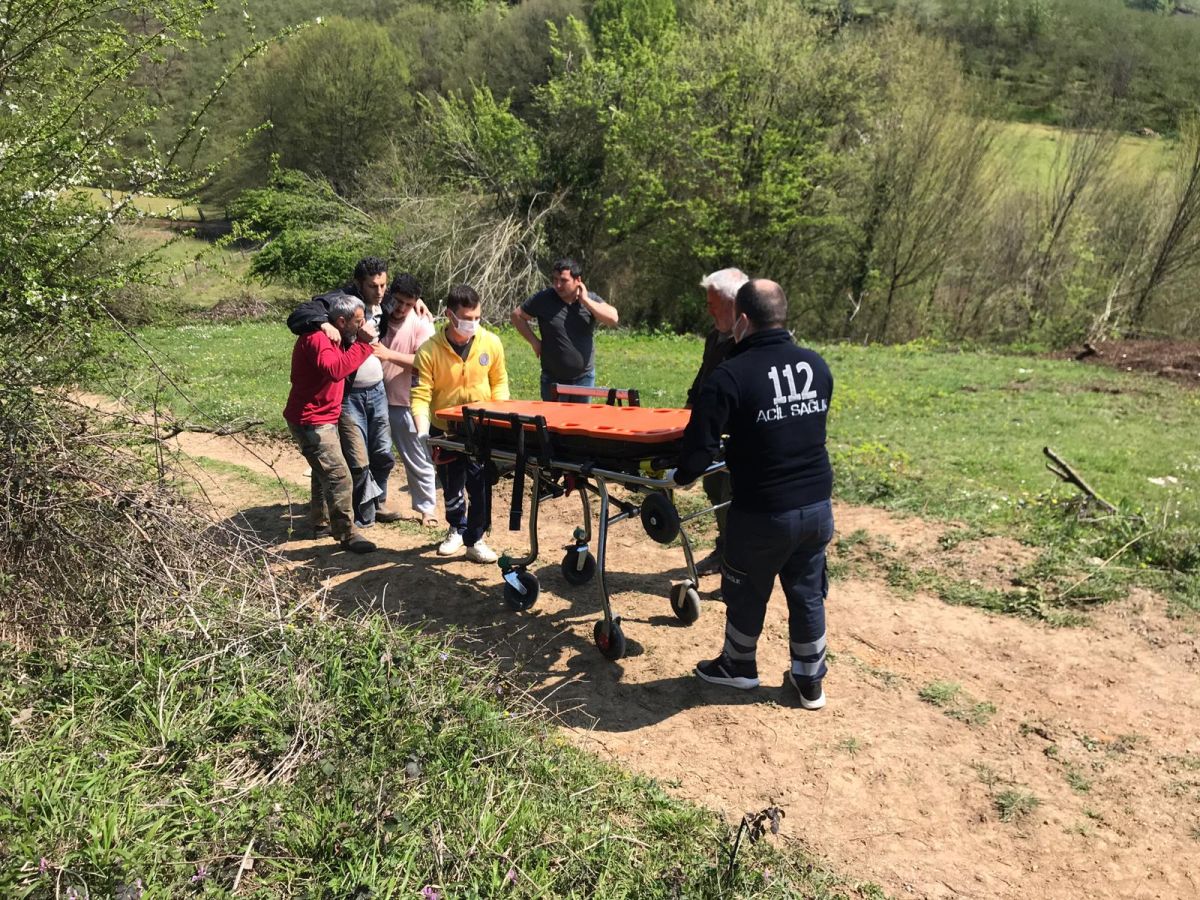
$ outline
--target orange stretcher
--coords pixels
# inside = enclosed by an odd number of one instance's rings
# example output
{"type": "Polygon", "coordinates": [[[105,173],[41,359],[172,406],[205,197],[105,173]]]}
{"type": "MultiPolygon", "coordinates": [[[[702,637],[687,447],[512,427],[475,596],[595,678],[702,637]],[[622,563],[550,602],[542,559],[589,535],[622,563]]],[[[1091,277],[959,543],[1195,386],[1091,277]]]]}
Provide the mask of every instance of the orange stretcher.
{"type": "MultiPolygon", "coordinates": [[[[693,552],[684,524],[725,504],[681,516],[673,503],[675,484],[667,472],[675,467],[683,434],[690,417],[689,410],[640,407],[637,391],[559,386],[559,392],[607,400],[604,404],[533,401],[499,401],[441,409],[435,413],[449,424],[446,434],[429,441],[441,451],[467,454],[488,467],[494,484],[503,473],[514,480],[509,530],[520,530],[526,478],[531,480],[529,519],[529,553],[519,558],[501,556],[504,599],[517,612],[532,607],[541,589],[537,576],[527,569],[538,557],[538,511],[541,500],[577,493],[581,500],[583,519],[560,564],[563,577],[572,585],[583,585],[598,576],[604,616],[594,627],[593,639],[603,656],[614,661],[624,656],[627,647],[618,616],[613,615],[604,573],[608,527],[625,519],[639,518],[649,537],[665,545],[680,537],[688,569],[688,580],[673,584],[669,592],[670,606],[678,619],[688,625],[699,617],[700,601],[693,552]],[[600,507],[593,556],[591,496],[598,497],[600,507]],[[608,485],[616,483],[630,490],[630,498],[612,496],[608,485]]],[[[723,461],[712,465],[706,474],[724,469],[723,461]]]]}

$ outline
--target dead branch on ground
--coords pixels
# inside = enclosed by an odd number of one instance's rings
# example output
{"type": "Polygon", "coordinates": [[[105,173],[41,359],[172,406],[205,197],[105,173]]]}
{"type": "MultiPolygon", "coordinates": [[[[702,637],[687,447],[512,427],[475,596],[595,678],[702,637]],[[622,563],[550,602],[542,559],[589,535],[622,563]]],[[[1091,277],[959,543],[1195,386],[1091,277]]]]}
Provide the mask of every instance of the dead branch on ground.
{"type": "Polygon", "coordinates": [[[1087,497],[1089,502],[1094,502],[1103,509],[1113,515],[1119,514],[1117,508],[1099,496],[1093,488],[1085,481],[1060,457],[1048,446],[1043,448],[1043,453],[1052,461],[1046,464],[1047,469],[1062,480],[1075,486],[1087,497]]]}

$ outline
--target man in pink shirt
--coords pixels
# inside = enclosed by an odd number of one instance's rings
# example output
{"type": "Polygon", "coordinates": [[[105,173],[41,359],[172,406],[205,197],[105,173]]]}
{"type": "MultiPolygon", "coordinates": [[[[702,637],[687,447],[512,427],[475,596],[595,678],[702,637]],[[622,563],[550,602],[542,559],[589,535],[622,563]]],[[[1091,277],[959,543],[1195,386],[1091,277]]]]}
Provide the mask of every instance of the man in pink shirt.
{"type": "Polygon", "coordinates": [[[411,413],[411,389],[418,376],[414,364],[415,355],[419,347],[435,333],[432,317],[417,310],[421,299],[421,286],[412,274],[401,273],[394,278],[384,304],[385,316],[381,338],[384,349],[379,355],[382,360],[392,439],[404,464],[413,508],[420,515],[424,526],[436,526],[439,522],[436,513],[436,473],[425,443],[418,435],[411,413]]]}
{"type": "Polygon", "coordinates": [[[324,511],[321,497],[328,506],[330,531],[343,548],[357,554],[375,551],[375,545],[356,531],[353,524],[352,477],[341,448],[338,427],[346,376],[358,369],[367,358],[380,355],[370,342],[373,335],[361,329],[364,323],[364,305],[361,299],[342,293],[331,296],[329,304],[329,323],[322,324],[320,329],[298,337],[293,350],[291,372],[291,390],[283,414],[291,433],[311,467],[313,486],[310,520],[316,533],[321,529],[324,511]],[[358,340],[343,351],[342,340],[358,340]]]}

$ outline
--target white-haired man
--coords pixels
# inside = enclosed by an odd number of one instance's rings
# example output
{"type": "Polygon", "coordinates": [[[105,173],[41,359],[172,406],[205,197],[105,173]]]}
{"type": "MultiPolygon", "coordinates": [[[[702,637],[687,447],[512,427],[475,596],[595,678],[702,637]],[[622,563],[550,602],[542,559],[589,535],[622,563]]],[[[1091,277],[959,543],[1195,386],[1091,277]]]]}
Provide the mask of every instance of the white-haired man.
{"type": "MultiPolygon", "coordinates": [[[[699,283],[706,292],[708,310],[713,320],[713,326],[706,338],[700,367],[687,395],[686,408],[692,409],[696,403],[705,380],[728,356],[735,343],[732,338],[732,329],[735,316],[735,299],[738,291],[749,279],[743,271],[737,268],[725,268],[707,275],[699,283]]],[[[727,512],[726,507],[716,513],[718,535],[713,552],[696,564],[697,575],[714,574],[719,571],[722,559],[727,512]]],[[[703,486],[709,501],[714,505],[726,503],[733,498],[729,473],[723,471],[703,477],[703,486]]]]}

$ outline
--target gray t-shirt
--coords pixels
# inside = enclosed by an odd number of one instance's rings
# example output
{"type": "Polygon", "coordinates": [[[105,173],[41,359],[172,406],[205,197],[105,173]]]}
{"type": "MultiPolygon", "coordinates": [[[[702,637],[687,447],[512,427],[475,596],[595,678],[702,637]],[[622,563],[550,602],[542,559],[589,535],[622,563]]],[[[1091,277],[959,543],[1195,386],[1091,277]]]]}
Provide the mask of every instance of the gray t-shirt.
{"type": "MultiPolygon", "coordinates": [[[[573,380],[594,368],[594,345],[593,338],[596,322],[590,311],[581,302],[567,303],[561,300],[553,288],[546,288],[526,300],[521,306],[522,311],[537,321],[542,344],[541,369],[550,377],[563,380],[573,380]]],[[[596,302],[603,302],[601,297],[589,290],[589,298],[596,302]]]]}

